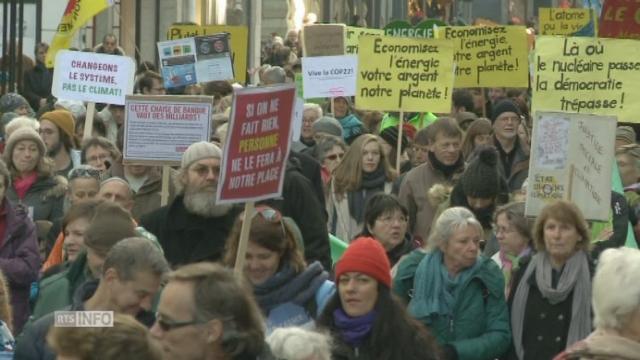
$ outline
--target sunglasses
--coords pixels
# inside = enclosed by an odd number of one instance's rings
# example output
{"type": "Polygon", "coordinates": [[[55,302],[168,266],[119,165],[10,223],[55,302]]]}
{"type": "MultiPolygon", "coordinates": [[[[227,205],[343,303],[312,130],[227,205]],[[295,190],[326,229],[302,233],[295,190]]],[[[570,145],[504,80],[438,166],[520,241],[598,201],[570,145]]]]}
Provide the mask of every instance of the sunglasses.
{"type": "Polygon", "coordinates": [[[283,220],[282,215],[279,211],[267,206],[260,205],[255,207],[255,211],[266,221],[273,224],[280,223],[282,231],[284,237],[286,237],[286,233],[283,220]]]}
{"type": "Polygon", "coordinates": [[[342,159],[344,156],[344,154],[342,153],[340,154],[333,154],[326,156],[326,160],[327,159],[334,161],[338,159],[342,159]]]}

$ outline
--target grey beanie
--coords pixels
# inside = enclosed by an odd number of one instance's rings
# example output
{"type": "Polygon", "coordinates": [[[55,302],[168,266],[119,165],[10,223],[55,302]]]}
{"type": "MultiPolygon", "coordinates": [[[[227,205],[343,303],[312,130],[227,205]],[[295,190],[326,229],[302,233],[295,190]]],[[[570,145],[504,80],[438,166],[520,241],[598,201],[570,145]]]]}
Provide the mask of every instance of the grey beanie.
{"type": "Polygon", "coordinates": [[[324,133],[332,135],[341,138],[343,137],[343,130],[341,125],[339,121],[332,117],[327,116],[323,116],[312,124],[314,132],[319,133],[324,133]]]}
{"type": "Polygon", "coordinates": [[[187,148],[182,157],[181,168],[186,169],[193,163],[199,160],[207,158],[222,158],[222,152],[220,148],[214,144],[204,141],[194,143],[187,148]]]}
{"type": "Polygon", "coordinates": [[[21,106],[25,105],[28,107],[29,113],[31,116],[35,115],[31,107],[26,99],[21,95],[17,93],[8,93],[1,96],[0,99],[0,113],[13,112],[21,106]]]}

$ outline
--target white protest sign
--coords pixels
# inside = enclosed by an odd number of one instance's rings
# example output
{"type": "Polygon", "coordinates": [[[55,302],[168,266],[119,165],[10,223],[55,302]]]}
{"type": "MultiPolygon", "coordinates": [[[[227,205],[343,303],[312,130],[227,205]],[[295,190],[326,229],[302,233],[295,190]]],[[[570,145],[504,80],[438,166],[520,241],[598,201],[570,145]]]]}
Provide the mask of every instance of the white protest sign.
{"type": "Polygon", "coordinates": [[[125,163],[135,163],[155,165],[179,165],[184,151],[193,143],[201,141],[209,141],[210,135],[213,98],[208,96],[150,96],[132,95],[126,97],[124,144],[123,155],[125,163]]]}
{"type": "Polygon", "coordinates": [[[55,62],[56,66],[53,77],[52,94],[58,98],[100,103],[124,105],[126,95],[132,94],[134,81],[135,63],[131,58],[124,56],[111,55],[74,51],[62,50],[57,53],[55,62]]]}
{"type": "Polygon", "coordinates": [[[356,93],[356,79],[358,64],[358,59],[356,55],[348,55],[344,56],[302,57],[302,63],[303,85],[303,93],[305,98],[315,98],[345,96],[354,96],[356,93]]]}
{"type": "Polygon", "coordinates": [[[554,112],[537,112],[534,121],[528,182],[527,189],[526,216],[537,216],[547,203],[562,199],[568,200],[576,204],[587,220],[608,220],[610,207],[611,191],[611,173],[614,156],[616,121],[616,117],[554,112]]]}

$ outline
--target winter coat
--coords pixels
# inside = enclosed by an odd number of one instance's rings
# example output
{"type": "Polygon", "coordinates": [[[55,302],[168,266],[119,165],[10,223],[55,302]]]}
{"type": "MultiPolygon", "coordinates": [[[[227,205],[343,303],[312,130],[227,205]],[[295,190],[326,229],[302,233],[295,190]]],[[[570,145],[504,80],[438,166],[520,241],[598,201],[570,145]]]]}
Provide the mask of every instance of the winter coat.
{"type": "MultiPolygon", "coordinates": [[[[437,170],[428,161],[409,171],[400,187],[399,196],[399,200],[407,209],[409,213],[409,230],[420,243],[425,243],[428,238],[433,220],[438,207],[429,202],[428,193],[432,186],[436,184],[446,184],[452,186],[457,173],[453,175],[451,179],[447,179],[441,171],[437,170]]],[[[460,166],[460,172],[463,170],[464,166],[460,166]]]]}
{"type": "Polygon", "coordinates": [[[624,337],[601,330],[597,330],[585,339],[573,345],[564,352],[557,356],[554,360],[636,360],[640,359],[640,343],[624,337]]]}
{"type": "Polygon", "coordinates": [[[19,203],[24,205],[32,215],[33,221],[43,220],[52,222],[64,216],[64,210],[63,210],[65,194],[67,190],[67,180],[60,176],[44,178],[38,178],[34,184],[29,188],[24,198],[19,200],[14,187],[10,186],[7,190],[6,197],[15,204],[19,203]]]}
{"type": "MultiPolygon", "coordinates": [[[[453,308],[453,318],[448,318],[436,315],[432,315],[422,321],[442,345],[450,345],[454,347],[460,360],[480,360],[495,359],[507,351],[511,342],[511,335],[508,310],[504,297],[504,281],[501,271],[491,259],[479,257],[480,264],[477,269],[461,287],[453,308]]],[[[430,255],[422,251],[415,251],[400,263],[394,283],[394,292],[406,300],[411,298],[413,294],[413,282],[418,265],[430,255]]]]}
{"type": "MultiPolygon", "coordinates": [[[[529,153],[522,147],[524,146],[517,137],[514,149],[515,153],[511,162],[511,172],[507,179],[507,182],[510,193],[521,189],[524,182],[528,178],[529,162],[529,153]]],[[[506,175],[503,160],[504,151],[497,139],[494,138],[494,142],[500,154],[500,159],[499,163],[501,167],[502,173],[506,175]]]]}
{"type": "MultiPolygon", "coordinates": [[[[363,230],[364,222],[357,222],[351,215],[349,205],[349,198],[347,194],[342,194],[342,196],[335,193],[332,182],[327,203],[327,212],[329,216],[328,229],[333,235],[342,240],[348,242],[352,240],[363,230]]],[[[386,181],[384,185],[384,193],[390,194],[394,183],[386,181]]]]}
{"type": "Polygon", "coordinates": [[[35,225],[29,218],[26,209],[21,206],[14,206],[7,199],[3,199],[4,211],[3,215],[6,226],[5,234],[0,247],[0,269],[8,281],[13,318],[13,327],[15,334],[20,331],[30,315],[29,299],[31,284],[37,279],[41,261],[40,258],[35,225]]]}
{"type": "Polygon", "coordinates": [[[343,130],[343,139],[345,143],[350,144],[353,140],[364,132],[364,128],[362,122],[358,119],[356,115],[352,114],[348,114],[341,119],[337,119],[339,122],[343,130]]]}
{"type": "Polygon", "coordinates": [[[401,243],[396,246],[390,250],[386,252],[388,258],[390,262],[391,267],[395,266],[400,260],[403,256],[411,252],[416,248],[417,244],[413,239],[413,236],[407,232],[401,243]]]}
{"type": "Polygon", "coordinates": [[[52,86],[53,72],[47,68],[44,63],[38,62],[32,70],[25,73],[24,82],[24,88],[22,94],[27,100],[32,108],[37,111],[40,107],[40,99],[51,97],[51,90],[52,86]]]}
{"type": "Polygon", "coordinates": [[[160,208],[142,217],[140,224],[148,231],[156,236],[170,265],[175,268],[181,265],[204,261],[220,261],[223,255],[225,243],[228,236],[239,212],[237,208],[232,208],[224,215],[218,217],[206,218],[189,212],[185,207],[183,200],[183,195],[179,195],[168,205],[160,208]]]}

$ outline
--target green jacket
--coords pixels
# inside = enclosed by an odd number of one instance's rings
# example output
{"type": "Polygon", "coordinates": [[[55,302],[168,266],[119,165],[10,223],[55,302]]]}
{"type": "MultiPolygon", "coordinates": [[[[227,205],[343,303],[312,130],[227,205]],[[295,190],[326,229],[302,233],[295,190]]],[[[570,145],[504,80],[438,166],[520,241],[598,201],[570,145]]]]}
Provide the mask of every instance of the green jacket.
{"type": "MultiPolygon", "coordinates": [[[[498,358],[505,353],[511,342],[511,335],[508,310],[504,297],[504,281],[502,273],[497,265],[491,259],[480,257],[481,263],[477,270],[466,283],[462,284],[463,288],[454,307],[453,318],[433,315],[423,321],[441,344],[454,346],[460,360],[482,360],[498,358]]],[[[400,263],[393,285],[394,292],[406,301],[410,301],[413,291],[413,281],[416,269],[427,254],[422,250],[415,250],[400,263]]]]}

